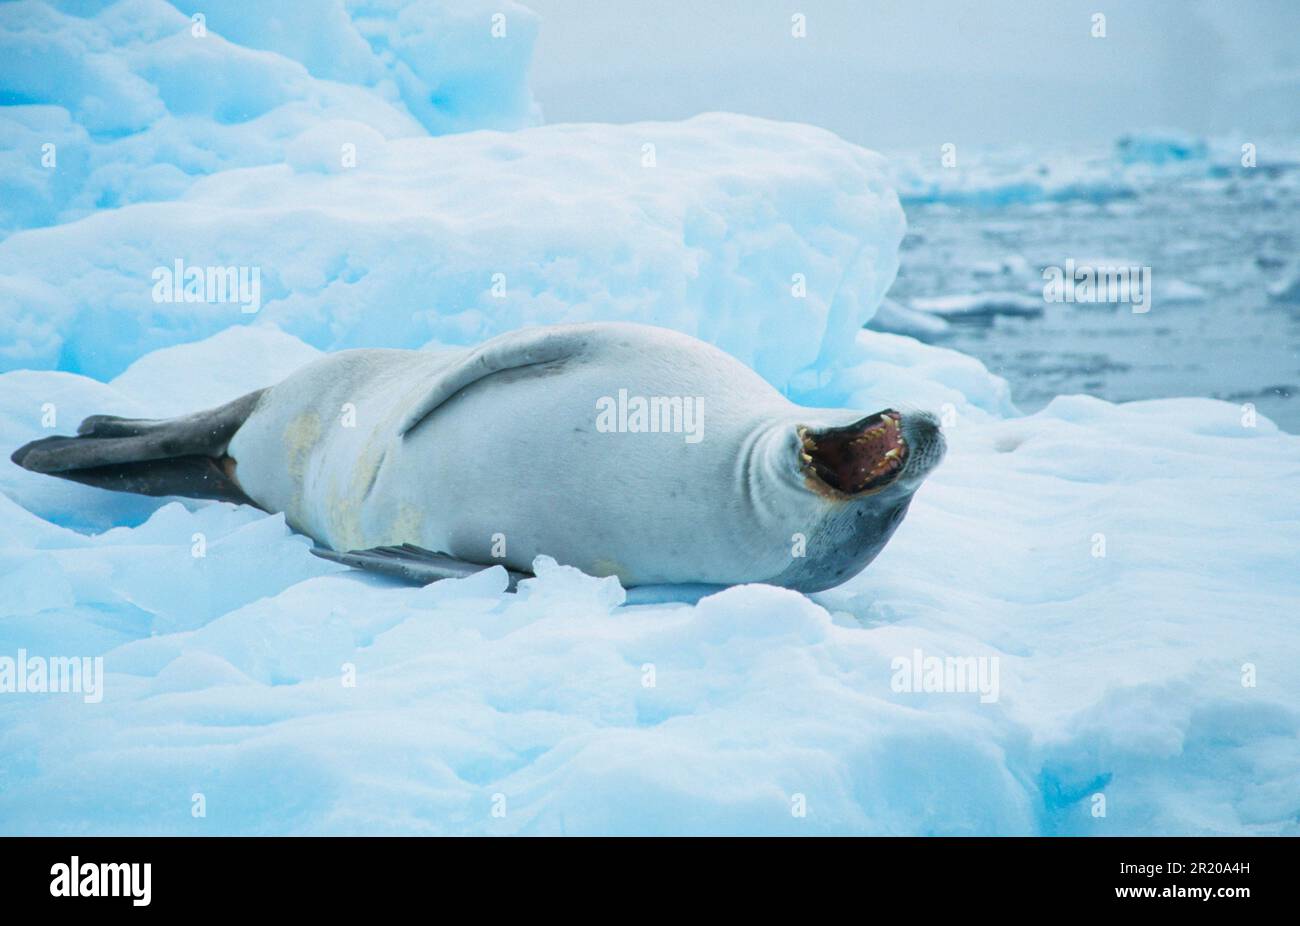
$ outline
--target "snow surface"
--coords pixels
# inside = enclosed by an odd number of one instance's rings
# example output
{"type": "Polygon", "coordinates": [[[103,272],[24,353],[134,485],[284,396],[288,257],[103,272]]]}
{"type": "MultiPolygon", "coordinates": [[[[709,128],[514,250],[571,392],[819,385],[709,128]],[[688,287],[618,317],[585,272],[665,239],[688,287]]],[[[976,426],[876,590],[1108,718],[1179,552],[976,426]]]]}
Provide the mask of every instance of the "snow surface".
{"type": "MultiPolygon", "coordinates": [[[[446,60],[467,100],[456,125],[438,121],[402,89],[433,81],[436,4],[391,16],[379,2],[338,4],[327,43],[305,45],[286,2],[283,30],[257,36],[223,4],[203,4],[228,60],[267,62],[245,89],[264,113],[224,123],[215,97],[179,118],[158,66],[177,18],[164,3],[112,4],[79,32],[61,23],[43,42],[104,42],[80,63],[113,106],[56,85],[9,89],[0,119],[44,119],[29,141],[62,124],[86,160],[45,206],[18,203],[0,263],[0,654],[104,656],[103,702],[68,694],[0,694],[0,831],[7,833],[1292,833],[1300,830],[1300,638],[1294,609],[1300,587],[1300,440],[1233,404],[1190,398],[1120,404],[1064,395],[1033,416],[1019,416],[1006,384],[970,357],[896,334],[864,330],[893,279],[904,220],[883,159],[817,129],[720,114],[664,124],[527,127],[526,40],[515,47],[517,83],[500,111],[477,112],[473,61],[446,60]],[[951,449],[887,549],[863,576],[812,598],[763,585],[733,588],[691,604],[632,605],[619,585],[545,560],[515,595],[499,569],[415,590],[318,560],[278,516],[232,505],[118,495],[21,471],[6,456],[27,439],[71,431],[87,413],[163,416],[212,405],[277,380],[324,349],[468,342],[526,323],[633,317],[690,331],[733,352],[798,401],[874,410],[887,404],[934,410],[943,419],[951,449]],[[174,260],[262,267],[262,307],[152,302],[150,271],[174,260]],[[999,694],[895,691],[893,659],[924,655],[998,658],[999,694]],[[211,161],[168,193],[163,139],[185,139],[211,161]],[[111,145],[140,136],[141,148],[110,186],[143,194],[100,198],[111,145]],[[158,35],[127,42],[128,18],[149,13],[158,35]],[[356,138],[358,167],[341,169],[332,153],[356,138]],[[425,137],[449,127],[502,127],[520,129],[425,137]],[[234,154],[254,135],[265,143],[257,160],[234,154]],[[286,87],[312,103],[291,116],[286,87]]],[[[24,2],[0,7],[4,27],[63,16],[24,2]]],[[[39,163],[25,136],[4,131],[21,157],[39,163]]]]}

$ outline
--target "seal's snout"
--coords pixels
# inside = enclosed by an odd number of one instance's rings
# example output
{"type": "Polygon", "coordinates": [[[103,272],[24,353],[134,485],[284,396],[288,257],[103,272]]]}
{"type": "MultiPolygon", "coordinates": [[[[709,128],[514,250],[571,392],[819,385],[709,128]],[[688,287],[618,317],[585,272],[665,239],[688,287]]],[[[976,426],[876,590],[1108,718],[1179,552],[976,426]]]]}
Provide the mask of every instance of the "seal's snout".
{"type": "Polygon", "coordinates": [[[909,449],[908,457],[902,476],[910,481],[920,481],[940,463],[946,451],[946,443],[938,420],[933,414],[926,412],[912,412],[902,416],[901,429],[903,438],[909,449]]]}

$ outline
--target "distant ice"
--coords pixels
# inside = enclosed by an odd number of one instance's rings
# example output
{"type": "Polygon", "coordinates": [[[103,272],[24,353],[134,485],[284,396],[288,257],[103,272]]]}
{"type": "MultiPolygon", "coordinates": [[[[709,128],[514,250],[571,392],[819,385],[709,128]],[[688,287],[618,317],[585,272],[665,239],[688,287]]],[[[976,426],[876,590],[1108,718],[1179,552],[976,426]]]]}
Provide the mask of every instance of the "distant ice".
{"type": "Polygon", "coordinates": [[[1292,271],[1290,275],[1275,280],[1268,288],[1269,297],[1274,301],[1283,302],[1300,302],[1300,271],[1292,271]]]}
{"type": "Polygon", "coordinates": [[[891,299],[886,298],[881,304],[868,324],[871,329],[897,334],[909,335],[923,340],[941,335],[949,330],[949,323],[943,318],[931,313],[908,308],[891,299]]]}
{"type": "Polygon", "coordinates": [[[1153,283],[1154,296],[1162,301],[1177,302],[1201,302],[1208,298],[1208,294],[1204,288],[1195,284],[1175,278],[1167,279],[1162,278],[1153,283]]]}
{"type": "Polygon", "coordinates": [[[1036,317],[1043,314],[1044,308],[1043,299],[1010,292],[983,292],[971,294],[957,294],[944,296],[914,298],[910,303],[911,308],[915,311],[950,319],[989,318],[996,315],[1020,317],[1036,317]]]}
{"type": "Polygon", "coordinates": [[[1205,140],[1174,130],[1162,130],[1123,134],[1116,142],[1116,152],[1121,161],[1128,164],[1137,163],[1163,164],[1173,162],[1205,159],[1209,151],[1205,140]]]}
{"type": "Polygon", "coordinates": [[[1134,197],[1136,190],[1121,165],[1102,157],[1080,157],[1072,153],[1062,158],[1047,157],[1021,148],[988,150],[957,147],[948,163],[940,149],[891,153],[890,166],[891,176],[904,205],[945,203],[954,206],[994,209],[1000,207],[1048,202],[1075,201],[1105,203],[1134,197]]]}
{"type": "Polygon", "coordinates": [[[1252,139],[1238,135],[1205,139],[1172,131],[1124,133],[1109,149],[1099,146],[1053,150],[1047,148],[956,146],[945,155],[941,146],[890,152],[890,175],[904,205],[941,205],[985,209],[1053,203],[1100,205],[1118,213],[1136,207],[1134,200],[1153,185],[1175,175],[1210,182],[1222,182],[1262,166],[1267,169],[1300,163],[1300,148],[1294,139],[1252,139]],[[1251,167],[1245,166],[1246,150],[1250,149],[1251,167]]]}

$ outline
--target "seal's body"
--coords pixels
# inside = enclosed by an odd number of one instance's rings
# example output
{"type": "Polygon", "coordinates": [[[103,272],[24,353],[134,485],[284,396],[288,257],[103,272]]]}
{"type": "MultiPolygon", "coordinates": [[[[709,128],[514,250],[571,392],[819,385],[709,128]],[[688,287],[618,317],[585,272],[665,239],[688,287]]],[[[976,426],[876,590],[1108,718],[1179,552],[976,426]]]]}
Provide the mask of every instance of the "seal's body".
{"type": "MultiPolygon", "coordinates": [[[[865,567],[897,527],[917,486],[942,455],[942,440],[930,417],[885,411],[872,416],[795,406],[740,362],[712,346],[676,332],[635,324],[600,323],[517,330],[470,349],[442,351],[354,350],[323,357],[244,403],[250,406],[213,459],[236,489],[265,510],[284,512],[291,526],[338,552],[409,544],[469,563],[529,570],[535,556],[543,553],[595,575],[617,575],[624,584],[771,582],[810,592],[837,584],[865,567]]],[[[35,468],[78,479],[72,472],[32,464],[35,468]]],[[[97,419],[121,434],[120,419],[97,419]]],[[[94,425],[77,440],[94,441],[94,425]]]]}

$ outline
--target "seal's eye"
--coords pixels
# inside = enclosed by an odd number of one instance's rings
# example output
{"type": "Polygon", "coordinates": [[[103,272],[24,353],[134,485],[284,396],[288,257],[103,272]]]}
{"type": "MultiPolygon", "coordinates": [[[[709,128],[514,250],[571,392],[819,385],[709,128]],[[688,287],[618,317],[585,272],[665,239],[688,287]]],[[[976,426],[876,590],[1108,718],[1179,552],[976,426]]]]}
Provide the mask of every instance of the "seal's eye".
{"type": "Polygon", "coordinates": [[[903,469],[908,457],[909,450],[902,432],[902,416],[898,411],[887,409],[844,427],[813,430],[800,426],[797,432],[801,441],[801,459],[804,471],[818,488],[817,483],[849,496],[878,491],[895,481],[903,469]]]}

